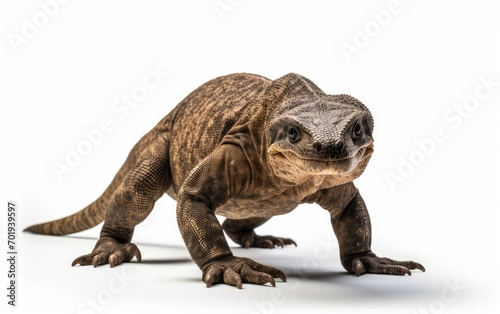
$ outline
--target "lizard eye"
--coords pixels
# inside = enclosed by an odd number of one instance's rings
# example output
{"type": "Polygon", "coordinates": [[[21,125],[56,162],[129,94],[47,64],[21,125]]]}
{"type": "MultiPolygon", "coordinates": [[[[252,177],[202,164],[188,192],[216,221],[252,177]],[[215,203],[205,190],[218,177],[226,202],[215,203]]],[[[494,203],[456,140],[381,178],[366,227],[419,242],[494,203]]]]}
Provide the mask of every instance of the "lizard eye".
{"type": "Polygon", "coordinates": [[[356,123],[353,128],[352,134],[352,138],[354,139],[358,139],[360,138],[362,134],[362,130],[361,126],[359,122],[356,122],[356,123]]]}
{"type": "Polygon", "coordinates": [[[291,143],[295,143],[299,141],[300,141],[301,138],[299,130],[295,127],[293,126],[291,126],[288,131],[288,136],[291,143]]]}

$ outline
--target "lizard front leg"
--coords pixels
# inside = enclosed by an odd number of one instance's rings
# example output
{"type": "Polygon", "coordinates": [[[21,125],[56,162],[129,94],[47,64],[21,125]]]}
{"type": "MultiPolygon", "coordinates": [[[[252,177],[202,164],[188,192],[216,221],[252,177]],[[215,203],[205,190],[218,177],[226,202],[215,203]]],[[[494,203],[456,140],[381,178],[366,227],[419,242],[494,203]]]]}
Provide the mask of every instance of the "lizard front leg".
{"type": "Polygon", "coordinates": [[[191,256],[202,271],[202,278],[208,287],[215,283],[224,283],[241,288],[244,282],[262,285],[268,283],[275,286],[274,278],[286,279],[283,273],[278,269],[258,263],[250,259],[233,256],[227,243],[220,224],[215,216],[215,209],[240,193],[245,187],[249,179],[250,168],[241,148],[233,145],[222,145],[196,166],[185,181],[178,195],[177,218],[180,231],[191,256]]]}
{"type": "Polygon", "coordinates": [[[104,224],[100,233],[100,237],[91,253],[77,257],[71,265],[90,265],[96,266],[108,263],[113,267],[124,262],[128,262],[135,256],[139,262],[141,258],[140,250],[131,241],[135,226],[144,220],[151,211],[155,202],[164,192],[170,181],[167,142],[160,136],[148,146],[140,155],[131,171],[125,177],[123,181],[114,194],[109,203],[104,224]]]}
{"type": "Polygon", "coordinates": [[[324,191],[318,202],[322,206],[330,211],[331,215],[331,223],[338,240],[342,265],[346,270],[359,276],[365,273],[390,274],[393,275],[411,275],[411,270],[418,269],[425,272],[425,268],[421,264],[411,261],[398,261],[387,258],[380,258],[371,251],[371,225],[369,215],[365,204],[361,196],[358,191],[351,182],[347,184],[329,189],[324,191]]]}

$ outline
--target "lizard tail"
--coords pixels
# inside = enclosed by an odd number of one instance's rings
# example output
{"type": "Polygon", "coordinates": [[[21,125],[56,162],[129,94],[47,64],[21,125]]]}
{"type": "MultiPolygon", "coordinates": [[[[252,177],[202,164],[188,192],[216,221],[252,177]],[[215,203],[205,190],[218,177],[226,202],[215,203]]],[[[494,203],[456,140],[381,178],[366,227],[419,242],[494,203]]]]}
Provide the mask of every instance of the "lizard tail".
{"type": "Polygon", "coordinates": [[[65,235],[85,230],[95,226],[102,222],[105,217],[108,203],[115,191],[121,183],[127,171],[125,164],[115,176],[113,180],[102,195],[95,201],[81,210],[69,216],[52,221],[31,226],[25,229],[24,231],[38,234],[53,235],[65,235]]]}
{"type": "Polygon", "coordinates": [[[105,212],[105,207],[100,205],[100,198],[94,202],[78,212],[72,215],[56,220],[31,226],[23,230],[25,231],[38,234],[53,235],[64,235],[86,230],[98,224],[104,220],[105,212]]]}
{"type": "Polygon", "coordinates": [[[39,234],[52,235],[64,235],[74,233],[85,230],[95,226],[104,221],[109,203],[113,195],[124,179],[127,174],[134,165],[143,148],[147,145],[148,136],[144,136],[134,147],[129,154],[125,162],[117,173],[112,181],[102,195],[95,201],[81,210],[69,216],[63,218],[48,222],[31,226],[23,231],[39,234]]]}

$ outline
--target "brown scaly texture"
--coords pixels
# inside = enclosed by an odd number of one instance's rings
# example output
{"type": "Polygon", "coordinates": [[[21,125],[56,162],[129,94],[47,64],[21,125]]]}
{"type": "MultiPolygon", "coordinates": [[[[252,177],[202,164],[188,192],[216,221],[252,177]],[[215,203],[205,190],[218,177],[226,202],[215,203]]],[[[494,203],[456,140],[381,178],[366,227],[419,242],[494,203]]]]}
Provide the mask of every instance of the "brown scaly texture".
{"type": "Polygon", "coordinates": [[[207,286],[221,282],[241,288],[243,282],[275,285],[274,277],[285,281],[285,275],[278,269],[258,263],[250,259],[233,256],[222,230],[235,242],[245,247],[261,247],[268,248],[296,244],[292,239],[258,235],[253,231],[273,216],[289,212],[302,203],[316,203],[330,212],[332,227],[338,239],[341,261],[347,271],[360,275],[366,272],[401,275],[410,274],[412,269],[424,270],[422,265],[410,261],[402,262],[377,257],[371,250],[371,229],[369,216],[364,202],[352,181],[363,173],[373,151],[373,119],[367,108],[355,98],[347,95],[327,95],[308,79],[296,74],[289,74],[273,81],[253,74],[233,74],[214,79],[197,88],[138,142],[108,188],[98,200],[74,215],[58,220],[30,227],[26,230],[35,233],[60,235],[81,231],[105,221],[98,241],[93,251],[74,260],[73,265],[99,265],[109,263],[112,267],[135,257],[140,260],[142,255],[131,241],[135,226],[145,219],[152,209],[156,200],[166,193],[177,200],[177,220],[182,236],[193,259],[203,272],[203,279],[207,286]],[[227,217],[221,227],[215,214],[227,217]]]}

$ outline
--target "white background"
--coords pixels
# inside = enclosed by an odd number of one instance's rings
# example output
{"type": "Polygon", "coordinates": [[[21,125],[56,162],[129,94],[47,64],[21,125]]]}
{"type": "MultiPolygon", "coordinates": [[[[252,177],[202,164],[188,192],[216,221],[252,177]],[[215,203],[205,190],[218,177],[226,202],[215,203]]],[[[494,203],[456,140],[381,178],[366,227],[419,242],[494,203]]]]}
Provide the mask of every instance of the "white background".
{"type": "MultiPolygon", "coordinates": [[[[257,73],[273,79],[293,71],[311,79],[328,94],[347,93],[357,97],[371,109],[375,120],[375,153],[364,175],[356,182],[370,210],[374,234],[373,251],[398,259],[414,259],[426,265],[427,273],[416,271],[410,278],[369,275],[358,278],[345,274],[339,262],[337,248],[320,244],[334,241],[327,213],[315,205],[299,207],[294,213],[275,218],[259,229],[261,233],[293,237],[300,247],[271,250],[233,250],[237,253],[280,268],[290,275],[287,283],[278,282],[276,288],[245,285],[242,291],[221,284],[208,290],[200,280],[201,274],[185,249],[175,222],[175,202],[164,196],[148,219],[136,229],[135,242],[140,244],[145,263],[124,265],[115,270],[134,278],[120,282],[109,268],[69,267],[70,262],[80,254],[89,253],[99,233],[98,227],[77,235],[91,239],[47,237],[18,233],[19,263],[18,308],[12,309],[1,294],[1,307],[12,313],[117,313],[121,310],[140,311],[237,313],[287,313],[308,311],[342,313],[497,313],[499,308],[498,267],[499,230],[499,85],[455,122],[454,104],[462,107],[464,100],[472,102],[477,88],[486,93],[480,78],[500,81],[500,10],[490,1],[401,1],[391,16],[376,12],[390,8],[390,1],[105,1],[69,1],[43,22],[42,1],[5,1],[0,5],[1,197],[5,210],[1,217],[2,249],[5,253],[7,200],[18,202],[19,228],[71,214],[97,198],[112,178],[134,143],[197,86],[216,76],[237,72],[257,73]],[[113,122],[113,129],[81,162],[59,180],[53,169],[53,162],[65,163],[68,147],[73,149],[84,140],[83,131],[96,128],[104,118],[113,122]],[[124,117],[112,110],[113,103],[142,84],[148,68],[158,67],[169,75],[124,117]],[[11,42],[34,17],[41,18],[35,34],[17,46],[11,42]],[[428,146],[426,156],[418,144],[429,139],[438,128],[446,139],[428,146]],[[357,44],[360,48],[347,59],[340,46],[357,44]],[[413,158],[413,170],[400,170],[402,161],[413,158]],[[391,187],[386,178],[389,172],[402,179],[391,187]],[[218,12],[213,4],[226,5],[227,11],[218,12]],[[371,34],[364,41],[360,32],[371,34]],[[375,22],[382,15],[386,22],[375,22]],[[94,308],[88,303],[97,300],[94,308]]],[[[7,265],[3,257],[0,270],[0,287],[7,286],[7,265]]]]}

